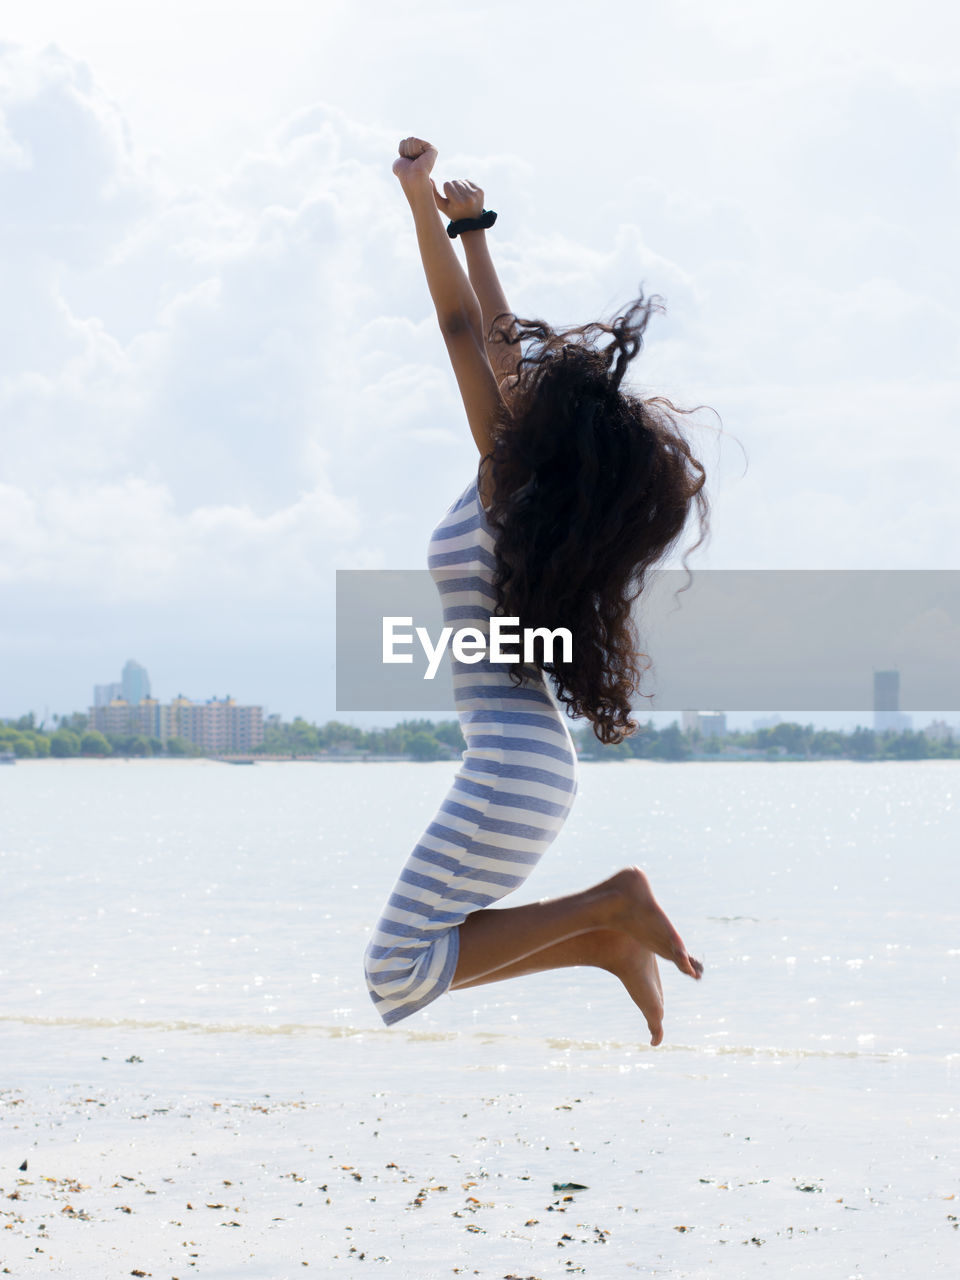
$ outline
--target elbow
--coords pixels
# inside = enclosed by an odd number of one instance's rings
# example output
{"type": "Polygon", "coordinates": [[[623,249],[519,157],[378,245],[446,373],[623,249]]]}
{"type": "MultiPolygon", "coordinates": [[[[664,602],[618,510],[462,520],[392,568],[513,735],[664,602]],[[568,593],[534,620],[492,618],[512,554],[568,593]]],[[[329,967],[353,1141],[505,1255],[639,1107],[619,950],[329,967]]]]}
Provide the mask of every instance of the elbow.
{"type": "Polygon", "coordinates": [[[477,322],[478,318],[473,318],[463,307],[454,311],[443,313],[438,313],[438,321],[441,332],[444,337],[458,337],[469,331],[476,331],[479,326],[477,322]]]}

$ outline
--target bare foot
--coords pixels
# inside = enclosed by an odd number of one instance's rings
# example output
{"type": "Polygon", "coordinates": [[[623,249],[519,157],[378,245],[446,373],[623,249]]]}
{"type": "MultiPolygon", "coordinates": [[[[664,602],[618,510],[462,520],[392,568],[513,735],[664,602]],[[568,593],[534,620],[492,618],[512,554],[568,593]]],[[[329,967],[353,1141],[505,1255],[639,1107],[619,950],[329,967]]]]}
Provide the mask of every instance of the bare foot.
{"type": "Polygon", "coordinates": [[[664,1002],[657,959],[653,952],[643,947],[624,932],[603,930],[604,956],[602,966],[619,979],[644,1016],[651,1034],[650,1045],[657,1046],[663,1041],[663,1026],[664,1002]]]}
{"type": "Polygon", "coordinates": [[[655,898],[647,876],[639,867],[633,866],[614,875],[602,885],[611,895],[611,914],[608,923],[610,927],[619,928],[640,943],[641,947],[675,964],[681,971],[696,979],[702,977],[703,967],[701,962],[690,957],[679,934],[655,898]]]}

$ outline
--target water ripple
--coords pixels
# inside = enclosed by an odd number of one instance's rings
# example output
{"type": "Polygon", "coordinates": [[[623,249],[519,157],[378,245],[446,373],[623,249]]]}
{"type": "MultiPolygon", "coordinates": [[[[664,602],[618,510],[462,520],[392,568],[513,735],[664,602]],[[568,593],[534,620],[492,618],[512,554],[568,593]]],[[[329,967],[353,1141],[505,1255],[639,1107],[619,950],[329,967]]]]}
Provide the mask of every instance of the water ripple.
{"type": "Polygon", "coordinates": [[[958,1055],[917,1054],[898,1049],[887,1052],[760,1045],[728,1045],[664,1044],[654,1049],[643,1041],[597,1040],[531,1036],[479,1030],[434,1031],[289,1022],[277,1024],[231,1022],[204,1022],[176,1019],[149,1020],[124,1018],[45,1016],[0,1014],[0,1023],[52,1028],[71,1028],[85,1030],[184,1032],[205,1035],[244,1035],[262,1037],[309,1035],[330,1039],[362,1039],[387,1042],[402,1039],[410,1043],[436,1043],[465,1042],[488,1045],[535,1043],[553,1051],[649,1053],[653,1054],[682,1053],[708,1057],[752,1057],[774,1059],[853,1059],[878,1062],[927,1060],[944,1062],[958,1055]]]}

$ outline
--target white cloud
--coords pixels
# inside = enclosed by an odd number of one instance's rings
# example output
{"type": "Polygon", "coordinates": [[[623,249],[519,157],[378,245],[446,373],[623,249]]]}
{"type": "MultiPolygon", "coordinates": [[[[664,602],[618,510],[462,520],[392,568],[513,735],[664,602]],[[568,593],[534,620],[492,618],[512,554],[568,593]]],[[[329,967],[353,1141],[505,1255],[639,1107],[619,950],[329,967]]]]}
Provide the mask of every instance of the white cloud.
{"type": "MultiPolygon", "coordinates": [[[[750,458],[724,440],[710,488],[717,498],[710,567],[952,567],[960,540],[954,373],[958,348],[956,70],[937,42],[881,4],[864,28],[851,10],[821,7],[824,23],[747,1],[721,8],[690,3],[648,16],[642,37],[634,6],[615,7],[622,40],[576,25],[551,30],[537,59],[528,56],[544,9],[523,10],[502,59],[504,75],[524,67],[516,104],[481,137],[475,109],[442,88],[465,73],[467,52],[439,58],[437,109],[407,77],[394,76],[390,117],[376,103],[403,24],[370,31],[370,58],[310,82],[338,86],[336,101],[301,101],[248,127],[233,153],[188,185],[174,176],[177,130],[147,161],[121,107],[101,87],[99,70],[54,47],[38,53],[0,45],[0,418],[3,428],[0,564],[8,590],[71,584],[88,599],[196,601],[214,589],[234,604],[315,589],[340,566],[421,566],[430,524],[468,480],[477,460],[421,274],[408,209],[389,167],[397,137],[416,120],[436,121],[463,149],[443,152],[436,177],[473,176],[501,216],[490,238],[514,310],[562,325],[609,316],[631,300],[641,282],[668,302],[630,376],[636,387],[715,406],[750,458]],[[583,109],[566,108],[573,60],[583,76],[583,109]],[[602,42],[611,60],[601,79],[590,58],[602,42]]],[[[452,12],[433,45],[416,48],[424,66],[469,28],[452,12]]],[[[326,35],[360,33],[357,15],[339,8],[326,35]]],[[[709,429],[696,436],[710,465],[717,447],[709,429]]],[[[495,38],[473,22],[477,58],[495,38]]]]}
{"type": "Polygon", "coordinates": [[[176,599],[180,604],[214,595],[222,600],[246,600],[250,606],[327,586],[331,552],[349,558],[361,524],[357,506],[322,489],[302,494],[295,502],[263,517],[242,505],[199,506],[181,515],[168,487],[131,476],[122,482],[79,488],[52,487],[36,497],[11,485],[0,486],[0,536],[8,552],[0,566],[0,583],[42,583],[55,592],[91,588],[102,600],[136,602],[176,599]]]}

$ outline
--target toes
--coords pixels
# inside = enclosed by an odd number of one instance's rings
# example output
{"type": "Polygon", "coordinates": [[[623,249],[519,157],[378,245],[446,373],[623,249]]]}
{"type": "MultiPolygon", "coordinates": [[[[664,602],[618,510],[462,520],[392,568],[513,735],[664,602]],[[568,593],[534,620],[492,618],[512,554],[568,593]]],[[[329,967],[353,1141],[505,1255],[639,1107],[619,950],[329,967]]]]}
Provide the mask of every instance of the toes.
{"type": "Polygon", "coordinates": [[[651,1033],[651,1038],[650,1042],[652,1046],[656,1047],[663,1041],[663,1031],[661,1023],[648,1022],[648,1027],[651,1033]]]}
{"type": "Polygon", "coordinates": [[[674,962],[681,971],[697,980],[701,979],[704,969],[703,963],[690,955],[682,944],[674,950],[673,958],[674,962]]]}
{"type": "Polygon", "coordinates": [[[681,945],[675,949],[673,956],[674,962],[681,972],[693,977],[698,977],[699,975],[696,970],[695,963],[687,953],[685,948],[681,945]]]}

